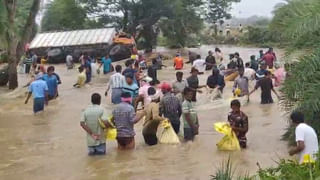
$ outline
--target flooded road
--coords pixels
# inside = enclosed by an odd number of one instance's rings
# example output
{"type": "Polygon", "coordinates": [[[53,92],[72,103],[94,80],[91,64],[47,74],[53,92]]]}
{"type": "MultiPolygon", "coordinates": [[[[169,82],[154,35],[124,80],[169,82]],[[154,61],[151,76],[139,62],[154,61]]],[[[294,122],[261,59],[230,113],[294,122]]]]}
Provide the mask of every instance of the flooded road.
{"type": "MultiPolygon", "coordinates": [[[[282,157],[287,157],[287,143],[280,140],[287,122],[280,109],[276,103],[271,105],[260,105],[260,90],[251,97],[251,103],[241,108],[249,117],[248,149],[236,153],[219,152],[216,147],[216,143],[223,137],[213,130],[213,123],[227,120],[227,114],[230,110],[228,105],[231,94],[232,83],[228,82],[224,92],[224,101],[213,103],[208,102],[206,92],[200,95],[198,104],[200,124],[200,134],[193,143],[177,145],[158,145],[151,147],[145,146],[142,135],[142,121],[135,126],[136,134],[136,149],[128,152],[117,151],[117,142],[107,142],[107,156],[87,157],[87,151],[85,133],[81,128],[79,124],[81,112],[90,102],[91,93],[97,92],[103,95],[105,91],[109,76],[101,75],[93,79],[92,83],[81,89],[76,89],[71,86],[76,80],[76,69],[67,71],[64,65],[58,65],[56,72],[62,77],[62,84],[59,88],[59,98],[49,103],[44,113],[34,116],[32,112],[32,100],[28,105],[24,105],[24,93],[20,90],[0,96],[0,179],[9,180],[92,180],[139,180],[143,179],[150,180],[178,180],[207,180],[219,165],[230,156],[240,174],[253,173],[257,171],[257,161],[263,167],[275,165],[274,161],[282,157]]],[[[239,51],[245,61],[250,55],[257,54],[259,49],[255,48],[241,48],[222,46],[222,50],[226,56],[229,52],[239,51]]],[[[171,60],[164,63],[169,66],[158,73],[159,79],[171,82],[175,80],[175,72],[171,60]]],[[[103,98],[102,106],[106,108],[107,112],[111,112],[113,108],[109,98],[103,98]]],[[[192,49],[205,56],[210,48],[214,51],[214,47],[205,46],[200,49],[192,49]]],[[[24,75],[19,76],[20,85],[26,84],[28,78],[24,75]]],[[[208,74],[200,76],[200,84],[204,84],[208,74]]],[[[190,66],[184,69],[185,77],[189,76],[190,66]]]]}

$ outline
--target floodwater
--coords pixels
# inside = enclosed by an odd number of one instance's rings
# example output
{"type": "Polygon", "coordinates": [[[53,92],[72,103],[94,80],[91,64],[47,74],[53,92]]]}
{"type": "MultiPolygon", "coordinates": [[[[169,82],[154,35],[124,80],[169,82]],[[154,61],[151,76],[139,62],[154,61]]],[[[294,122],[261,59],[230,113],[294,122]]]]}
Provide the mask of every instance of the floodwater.
{"type": "MultiPolygon", "coordinates": [[[[217,151],[216,144],[223,136],[214,131],[213,123],[227,120],[227,114],[230,110],[228,105],[231,94],[232,83],[227,83],[224,93],[224,101],[210,103],[205,91],[199,97],[199,104],[200,134],[193,143],[183,143],[179,145],[158,145],[151,147],[145,145],[141,134],[142,126],[141,122],[135,126],[136,134],[136,149],[131,151],[118,151],[116,142],[107,142],[107,156],[87,157],[87,151],[85,133],[81,128],[79,124],[81,112],[90,102],[90,95],[95,92],[100,92],[103,96],[109,76],[101,75],[95,78],[91,84],[81,89],[76,89],[71,86],[76,81],[76,69],[67,71],[64,65],[58,65],[56,70],[62,79],[62,84],[59,88],[59,98],[49,103],[44,113],[34,116],[32,112],[32,100],[28,105],[24,105],[24,94],[22,89],[9,93],[1,89],[0,104],[0,179],[9,180],[105,180],[139,180],[143,179],[150,180],[208,180],[222,162],[230,157],[237,168],[237,174],[255,173],[258,169],[257,162],[263,167],[273,166],[279,158],[288,158],[286,142],[280,140],[287,122],[277,103],[270,105],[260,105],[260,91],[256,92],[251,98],[251,102],[241,109],[249,116],[248,149],[232,153],[217,151]]],[[[226,55],[230,52],[238,51],[243,56],[244,60],[248,60],[249,56],[258,52],[258,48],[249,48],[222,46],[222,50],[226,55]]],[[[175,79],[175,72],[172,66],[172,61],[166,61],[167,67],[159,73],[159,79],[171,82],[175,79]]],[[[103,97],[102,105],[109,113],[112,109],[109,98],[103,97]]],[[[205,46],[200,49],[193,49],[204,56],[212,46],[205,46]]],[[[20,85],[26,84],[28,78],[24,75],[19,75],[20,85]]],[[[205,83],[206,75],[200,76],[201,84],[205,83]]],[[[190,69],[189,65],[184,72],[187,77],[190,69]]],[[[165,49],[159,49],[162,53],[165,49]]]]}

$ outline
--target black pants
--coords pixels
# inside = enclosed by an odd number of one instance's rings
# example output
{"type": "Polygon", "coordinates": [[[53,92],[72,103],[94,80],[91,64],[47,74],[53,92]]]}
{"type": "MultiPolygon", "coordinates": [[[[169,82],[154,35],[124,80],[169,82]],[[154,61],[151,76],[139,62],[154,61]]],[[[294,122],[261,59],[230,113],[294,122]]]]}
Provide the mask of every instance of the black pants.
{"type": "Polygon", "coordinates": [[[176,134],[178,134],[180,130],[180,121],[176,122],[173,123],[172,121],[171,124],[176,134]]]}
{"type": "Polygon", "coordinates": [[[30,71],[31,65],[29,64],[25,64],[25,72],[27,75],[30,71]]]}
{"type": "Polygon", "coordinates": [[[143,134],[144,139],[146,144],[150,145],[151,146],[156,145],[158,142],[157,136],[154,134],[143,134]]]}

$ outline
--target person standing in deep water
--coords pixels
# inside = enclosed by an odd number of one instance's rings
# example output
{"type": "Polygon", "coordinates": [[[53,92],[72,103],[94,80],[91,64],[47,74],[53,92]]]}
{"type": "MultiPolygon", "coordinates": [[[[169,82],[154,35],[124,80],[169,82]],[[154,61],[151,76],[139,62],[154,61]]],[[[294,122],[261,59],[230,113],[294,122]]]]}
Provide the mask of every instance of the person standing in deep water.
{"type": "Polygon", "coordinates": [[[106,141],[103,128],[100,125],[99,120],[102,120],[104,124],[108,127],[107,118],[107,117],[104,112],[104,109],[100,106],[101,102],[101,98],[100,94],[96,93],[93,93],[91,97],[91,101],[92,105],[89,105],[84,111],[82,115],[82,118],[80,122],[80,126],[86,131],[87,135],[87,137],[88,155],[92,156],[93,155],[102,155],[106,154],[106,141]]]}
{"type": "Polygon", "coordinates": [[[207,56],[205,61],[207,65],[206,66],[206,70],[212,70],[213,67],[216,66],[216,61],[214,56],[213,55],[212,51],[209,51],[208,54],[208,56],[207,56]]]}
{"type": "Polygon", "coordinates": [[[278,98],[279,100],[279,96],[278,93],[274,90],[273,85],[273,83],[271,77],[271,72],[266,70],[265,77],[258,81],[255,87],[249,94],[249,96],[259,88],[261,88],[261,104],[272,104],[274,102],[272,96],[271,91],[275,92],[274,93],[278,98]]]}
{"type": "Polygon", "coordinates": [[[112,117],[111,121],[113,121],[117,130],[117,136],[118,148],[119,150],[134,149],[135,147],[135,139],[134,137],[136,134],[134,130],[134,124],[136,124],[141,118],[140,116],[136,116],[136,114],[134,108],[132,104],[133,100],[130,93],[128,92],[123,92],[121,95],[121,100],[122,102],[116,106],[112,113],[113,117],[112,117]]]}
{"type": "Polygon", "coordinates": [[[248,131],[248,119],[247,115],[240,110],[241,106],[241,104],[239,100],[233,100],[231,103],[231,107],[232,111],[228,114],[228,121],[232,129],[235,133],[239,141],[240,147],[242,148],[246,148],[247,146],[247,141],[246,134],[248,131]]]}
{"type": "Polygon", "coordinates": [[[187,81],[189,88],[191,88],[193,92],[193,94],[192,101],[195,102],[197,101],[197,92],[202,93],[201,89],[200,91],[199,89],[203,87],[206,87],[204,86],[199,86],[199,82],[198,75],[199,71],[195,68],[193,67],[191,70],[191,75],[188,79],[187,77],[187,81]]]}
{"type": "Polygon", "coordinates": [[[184,95],[185,99],[182,105],[182,116],[184,124],[184,137],[185,141],[193,141],[195,136],[199,134],[199,122],[197,112],[195,107],[194,106],[192,101],[194,93],[193,95],[193,91],[194,92],[191,88],[186,87],[184,91],[184,95]]]}

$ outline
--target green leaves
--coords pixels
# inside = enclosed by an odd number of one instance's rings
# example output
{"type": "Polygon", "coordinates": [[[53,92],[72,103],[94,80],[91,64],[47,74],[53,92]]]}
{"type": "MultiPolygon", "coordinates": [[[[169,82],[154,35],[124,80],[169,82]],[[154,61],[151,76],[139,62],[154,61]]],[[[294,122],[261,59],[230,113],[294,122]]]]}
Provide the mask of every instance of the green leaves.
{"type": "Polygon", "coordinates": [[[85,28],[86,20],[87,17],[86,12],[75,0],[54,0],[49,6],[47,11],[46,12],[42,22],[42,30],[45,31],[71,30],[81,29],[85,28]]]}
{"type": "Polygon", "coordinates": [[[284,5],[276,9],[274,12],[275,15],[270,26],[271,30],[277,33],[283,39],[281,40],[292,42],[290,46],[301,47],[308,47],[317,45],[320,39],[319,35],[320,21],[320,0],[293,0],[284,5]]]}

